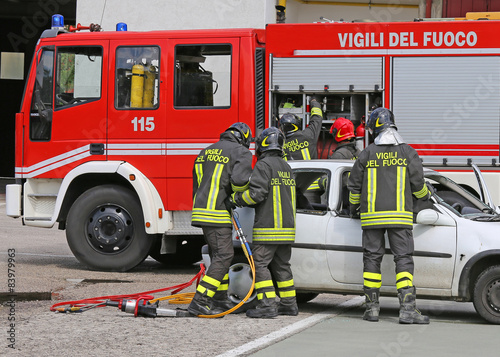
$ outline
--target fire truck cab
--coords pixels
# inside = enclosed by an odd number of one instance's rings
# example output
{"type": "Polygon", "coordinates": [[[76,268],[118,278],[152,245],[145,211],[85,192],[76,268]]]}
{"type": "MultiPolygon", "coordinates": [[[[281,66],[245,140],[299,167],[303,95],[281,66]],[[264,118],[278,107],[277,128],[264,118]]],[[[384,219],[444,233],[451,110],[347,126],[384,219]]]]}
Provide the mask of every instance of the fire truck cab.
{"type": "Polygon", "coordinates": [[[195,260],[201,256],[202,237],[201,230],[190,226],[190,213],[192,202],[192,167],[194,159],[200,150],[218,140],[219,134],[236,121],[247,122],[253,130],[263,128],[263,102],[258,109],[255,104],[256,88],[260,85],[259,96],[263,99],[263,81],[262,30],[161,31],[144,33],[123,31],[71,33],[56,27],[43,33],[36,49],[20,112],[16,115],[16,176],[18,184],[7,187],[8,215],[22,218],[25,225],[51,228],[57,222],[60,229],[66,229],[68,243],[77,258],[92,269],[119,271],[129,270],[141,262],[150,254],[165,262],[174,258],[172,254],[160,255],[162,236],[164,252],[184,252],[175,258],[195,260]]]}

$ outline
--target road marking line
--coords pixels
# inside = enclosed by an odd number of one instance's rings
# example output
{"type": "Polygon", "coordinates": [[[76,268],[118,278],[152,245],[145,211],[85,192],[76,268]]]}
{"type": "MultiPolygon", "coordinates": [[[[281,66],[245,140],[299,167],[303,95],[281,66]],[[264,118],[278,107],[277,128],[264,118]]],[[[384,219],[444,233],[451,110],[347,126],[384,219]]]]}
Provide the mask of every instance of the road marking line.
{"type": "Polygon", "coordinates": [[[342,303],[335,308],[336,312],[332,309],[328,309],[324,311],[285,327],[260,338],[219,355],[216,357],[232,357],[255,352],[287,338],[292,335],[296,334],[325,320],[336,316],[348,309],[360,306],[364,301],[364,296],[358,296],[342,303]]]}

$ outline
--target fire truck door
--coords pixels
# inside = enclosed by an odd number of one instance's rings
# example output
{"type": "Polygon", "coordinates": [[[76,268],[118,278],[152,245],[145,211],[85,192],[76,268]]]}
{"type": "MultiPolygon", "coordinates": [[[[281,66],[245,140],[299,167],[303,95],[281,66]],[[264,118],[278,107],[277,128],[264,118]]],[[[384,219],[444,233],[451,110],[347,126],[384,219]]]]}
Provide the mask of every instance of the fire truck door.
{"type": "Polygon", "coordinates": [[[111,41],[110,48],[110,78],[108,110],[108,135],[107,152],[109,160],[120,160],[128,162],[151,180],[162,196],[164,196],[166,170],[165,159],[166,136],[165,97],[163,90],[167,56],[163,50],[162,41],[155,40],[150,42],[146,39],[111,41]]]}
{"type": "Polygon", "coordinates": [[[76,43],[66,42],[64,46],[47,46],[36,52],[36,67],[28,84],[27,95],[23,104],[24,122],[25,129],[24,138],[22,173],[17,172],[21,177],[52,178],[63,178],[70,170],[86,161],[103,160],[106,129],[106,92],[102,89],[107,87],[107,76],[103,68],[107,68],[107,59],[106,55],[107,41],[96,41],[90,45],[82,46],[76,43]]]}
{"type": "MultiPolygon", "coordinates": [[[[168,56],[167,99],[166,127],[167,133],[167,178],[171,184],[167,186],[168,206],[176,210],[190,210],[192,205],[192,173],[193,163],[200,150],[217,141],[221,132],[225,131],[232,123],[245,120],[239,116],[239,109],[242,98],[239,86],[240,66],[240,45],[239,38],[204,38],[202,39],[172,39],[168,41],[168,56]]],[[[252,122],[247,122],[253,130],[252,122]]],[[[247,88],[251,88],[250,82],[247,88]]]]}

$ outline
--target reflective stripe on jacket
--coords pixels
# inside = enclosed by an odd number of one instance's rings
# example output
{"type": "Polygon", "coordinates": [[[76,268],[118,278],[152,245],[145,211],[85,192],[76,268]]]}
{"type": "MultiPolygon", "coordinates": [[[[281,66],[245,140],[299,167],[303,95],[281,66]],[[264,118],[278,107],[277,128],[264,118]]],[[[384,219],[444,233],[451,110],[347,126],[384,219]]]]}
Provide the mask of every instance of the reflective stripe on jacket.
{"type": "Polygon", "coordinates": [[[416,151],[407,144],[393,145],[379,145],[371,144],[362,152],[352,168],[348,184],[348,188],[350,192],[349,200],[351,205],[360,205],[360,214],[362,229],[377,228],[411,228],[413,224],[413,209],[412,194],[419,198],[427,198],[428,190],[424,180],[422,163],[416,151]]]}
{"type": "Polygon", "coordinates": [[[237,142],[235,138],[229,133],[225,132],[220,135],[221,140],[201,151],[195,161],[193,171],[193,193],[192,226],[224,226],[231,227],[231,218],[225,204],[226,199],[234,192],[239,191],[245,191],[248,187],[248,182],[252,169],[252,155],[249,150],[237,142]]]}
{"type": "Polygon", "coordinates": [[[238,205],[245,206],[255,206],[255,217],[253,233],[253,243],[271,243],[275,244],[284,243],[293,243],[295,239],[295,213],[296,201],[295,180],[290,166],[280,157],[278,152],[270,151],[272,152],[266,152],[258,159],[251,177],[248,190],[236,193],[235,198],[238,205]]]}
{"type": "Polygon", "coordinates": [[[322,112],[318,103],[311,110],[310,124],[303,130],[298,131],[287,137],[283,148],[285,160],[309,160],[318,158],[317,151],[317,142],[321,129],[323,117],[322,112]]]}

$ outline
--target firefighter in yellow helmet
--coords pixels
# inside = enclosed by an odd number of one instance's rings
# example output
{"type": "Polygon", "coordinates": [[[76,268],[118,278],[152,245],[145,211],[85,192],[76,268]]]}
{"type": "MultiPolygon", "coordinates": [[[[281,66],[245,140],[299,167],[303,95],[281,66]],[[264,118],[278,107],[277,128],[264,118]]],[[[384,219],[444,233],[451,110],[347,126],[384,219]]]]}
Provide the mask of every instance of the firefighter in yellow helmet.
{"type": "Polygon", "coordinates": [[[400,303],[399,322],[403,324],[429,324],[429,317],[421,314],[416,307],[416,290],[413,284],[414,263],[413,258],[413,206],[412,195],[421,200],[427,200],[430,194],[424,179],[422,163],[416,151],[404,142],[395,125],[393,112],[385,108],[377,108],[371,114],[367,122],[368,131],[374,138],[374,142],[362,151],[352,168],[348,184],[351,215],[355,217],[359,215],[361,219],[363,250],[363,272],[366,307],[363,319],[369,321],[379,321],[379,293],[382,283],[381,271],[380,267],[385,249],[384,235],[387,231],[390,246],[396,266],[396,285],[400,303]]]}
{"type": "Polygon", "coordinates": [[[235,192],[247,190],[250,175],[252,171],[252,156],[249,147],[252,137],[251,129],[244,123],[239,122],[232,125],[220,135],[220,141],[202,150],[195,161],[193,171],[193,194],[192,225],[202,228],[205,239],[208,244],[211,263],[205,275],[197,287],[195,295],[187,310],[194,315],[214,315],[227,310],[234,306],[227,297],[228,281],[228,271],[234,255],[232,236],[231,205],[228,198],[235,192]]]}
{"type": "Polygon", "coordinates": [[[255,216],[253,232],[252,249],[255,262],[256,273],[255,286],[258,300],[256,308],[247,310],[246,315],[253,318],[270,318],[280,315],[298,315],[298,310],[292,272],[289,261],[291,257],[291,245],[295,239],[295,211],[296,203],[295,182],[291,168],[282,157],[282,150],[285,139],[283,133],[274,126],[263,131],[256,142],[256,148],[258,159],[252,174],[248,190],[236,193],[234,199],[239,206],[255,206],[255,216]],[[274,277],[280,300],[278,307],[276,303],[276,293],[272,278],[274,277]]]}

